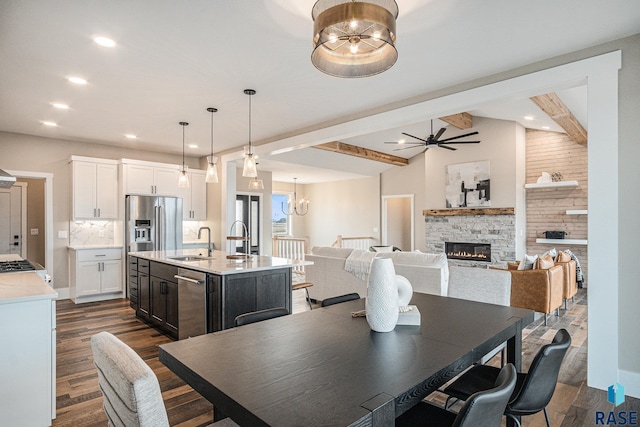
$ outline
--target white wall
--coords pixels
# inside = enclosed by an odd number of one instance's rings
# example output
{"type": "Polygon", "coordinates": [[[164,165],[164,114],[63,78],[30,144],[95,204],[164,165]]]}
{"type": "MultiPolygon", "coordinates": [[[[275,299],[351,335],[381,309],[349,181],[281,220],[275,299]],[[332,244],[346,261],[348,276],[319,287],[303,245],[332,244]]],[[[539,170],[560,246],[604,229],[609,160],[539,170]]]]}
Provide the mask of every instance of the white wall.
{"type": "Polygon", "coordinates": [[[306,195],[310,202],[309,212],[306,216],[307,231],[310,238],[310,247],[319,246],[329,246],[336,240],[337,234],[346,237],[374,237],[379,243],[380,235],[380,178],[375,177],[315,184],[309,184],[305,186],[306,195]]]}

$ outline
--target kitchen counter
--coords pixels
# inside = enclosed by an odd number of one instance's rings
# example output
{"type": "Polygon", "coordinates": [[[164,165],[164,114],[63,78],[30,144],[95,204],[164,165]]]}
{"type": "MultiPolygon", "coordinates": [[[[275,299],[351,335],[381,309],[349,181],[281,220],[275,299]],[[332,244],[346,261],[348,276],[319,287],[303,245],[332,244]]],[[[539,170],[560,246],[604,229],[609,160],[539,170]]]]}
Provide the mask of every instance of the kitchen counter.
{"type": "Polygon", "coordinates": [[[214,251],[211,258],[201,260],[187,261],[182,261],[171,258],[183,256],[207,256],[206,248],[204,249],[189,249],[166,251],[155,251],[129,252],[129,255],[137,257],[193,270],[220,275],[226,275],[258,271],[285,268],[290,268],[295,266],[312,265],[312,262],[265,256],[253,256],[248,260],[233,260],[227,259],[227,253],[223,251],[214,251]]]}
{"type": "Polygon", "coordinates": [[[0,274],[0,304],[4,304],[47,299],[56,299],[58,296],[57,292],[46,283],[42,279],[36,272],[20,272],[18,273],[6,273],[0,274]]]}
{"type": "Polygon", "coordinates": [[[116,245],[105,244],[101,245],[67,245],[68,249],[75,250],[80,250],[99,249],[111,249],[109,248],[119,249],[123,248],[123,245],[116,245]]]}

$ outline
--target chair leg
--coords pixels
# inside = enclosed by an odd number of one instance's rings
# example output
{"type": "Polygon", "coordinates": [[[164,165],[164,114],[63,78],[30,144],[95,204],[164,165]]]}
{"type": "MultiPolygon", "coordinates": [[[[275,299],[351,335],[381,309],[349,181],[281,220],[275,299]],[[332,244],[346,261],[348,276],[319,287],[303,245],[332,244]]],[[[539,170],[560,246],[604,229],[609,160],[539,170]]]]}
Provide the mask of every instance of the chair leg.
{"type": "Polygon", "coordinates": [[[544,317],[544,326],[547,326],[547,315],[545,312],[544,317]]]}
{"type": "Polygon", "coordinates": [[[567,310],[568,308],[568,299],[564,299],[564,309],[567,310]]]}
{"type": "Polygon", "coordinates": [[[549,418],[546,407],[542,409],[543,410],[545,417],[547,427],[551,427],[549,418]]]}
{"type": "Polygon", "coordinates": [[[452,396],[448,396],[446,401],[445,402],[444,410],[449,410],[459,399],[452,396]],[[451,403],[450,402],[449,404],[450,400],[454,400],[451,403]]]}
{"type": "Polygon", "coordinates": [[[510,418],[515,422],[518,427],[521,427],[521,424],[517,417],[511,414],[505,414],[505,416],[510,418]]]}
{"type": "Polygon", "coordinates": [[[312,305],[309,293],[308,288],[305,288],[307,302],[308,302],[310,309],[311,311],[312,309],[312,305]]]}
{"type": "Polygon", "coordinates": [[[503,347],[501,351],[501,368],[504,368],[504,366],[506,358],[505,352],[505,348],[503,347]]]}

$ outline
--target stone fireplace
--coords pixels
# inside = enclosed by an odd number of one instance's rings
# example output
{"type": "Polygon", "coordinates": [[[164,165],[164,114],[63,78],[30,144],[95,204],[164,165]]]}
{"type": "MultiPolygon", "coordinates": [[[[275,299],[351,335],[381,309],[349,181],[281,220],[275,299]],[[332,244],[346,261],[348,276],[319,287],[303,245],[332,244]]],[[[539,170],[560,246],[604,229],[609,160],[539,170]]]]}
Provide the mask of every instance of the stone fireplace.
{"type": "Polygon", "coordinates": [[[469,255],[448,256],[450,265],[480,267],[495,266],[504,267],[507,261],[515,260],[516,240],[515,209],[511,208],[486,208],[484,209],[460,209],[426,210],[423,213],[425,217],[425,235],[426,251],[436,253],[465,252],[469,255]],[[481,252],[487,257],[478,256],[481,252]],[[459,246],[451,247],[451,244],[459,246]]]}

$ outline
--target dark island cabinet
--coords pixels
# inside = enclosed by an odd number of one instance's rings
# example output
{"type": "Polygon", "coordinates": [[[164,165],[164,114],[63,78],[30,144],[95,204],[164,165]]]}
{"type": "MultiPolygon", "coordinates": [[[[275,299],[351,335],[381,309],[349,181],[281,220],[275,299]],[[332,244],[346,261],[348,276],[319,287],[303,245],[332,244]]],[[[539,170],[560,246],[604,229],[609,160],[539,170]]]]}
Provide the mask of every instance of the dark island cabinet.
{"type": "Polygon", "coordinates": [[[235,316],[249,312],[271,308],[284,307],[291,313],[291,268],[282,268],[281,269],[265,270],[219,276],[210,274],[209,285],[213,287],[207,295],[213,295],[214,304],[209,304],[209,314],[215,316],[211,323],[214,327],[212,331],[234,327],[235,316]]]}

